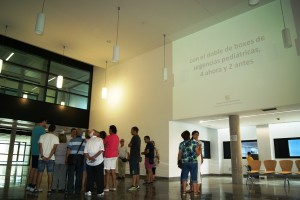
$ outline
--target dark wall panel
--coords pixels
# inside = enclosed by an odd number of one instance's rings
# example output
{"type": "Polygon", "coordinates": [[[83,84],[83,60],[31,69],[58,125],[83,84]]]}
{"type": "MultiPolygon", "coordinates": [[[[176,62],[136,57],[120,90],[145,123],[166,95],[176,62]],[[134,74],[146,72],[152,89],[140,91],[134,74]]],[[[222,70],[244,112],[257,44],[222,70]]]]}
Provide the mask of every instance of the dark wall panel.
{"type": "Polygon", "coordinates": [[[38,101],[0,94],[0,118],[7,118],[20,120],[24,120],[33,122],[37,122],[40,117],[45,117],[48,121],[49,124],[52,123],[56,125],[75,127],[88,128],[89,122],[89,111],[87,110],[80,109],[42,102],[38,101]]]}

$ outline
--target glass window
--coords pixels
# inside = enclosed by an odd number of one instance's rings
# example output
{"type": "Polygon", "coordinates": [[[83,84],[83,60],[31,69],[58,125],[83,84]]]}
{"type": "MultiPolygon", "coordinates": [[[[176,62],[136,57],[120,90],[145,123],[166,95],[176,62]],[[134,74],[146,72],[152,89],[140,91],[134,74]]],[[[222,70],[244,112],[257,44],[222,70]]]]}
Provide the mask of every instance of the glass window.
{"type": "Polygon", "coordinates": [[[55,101],[56,91],[51,89],[47,89],[46,98],[46,102],[51,103],[55,103],[55,101]]]}
{"type": "Polygon", "coordinates": [[[81,81],[79,82],[89,83],[90,81],[90,72],[88,71],[81,70],[76,68],[67,66],[59,63],[55,62],[52,61],[50,65],[50,73],[56,75],[62,75],[63,77],[71,79],[81,81]]]}
{"type": "MultiPolygon", "coordinates": [[[[63,85],[61,89],[58,90],[60,90],[85,96],[88,96],[89,89],[89,85],[85,83],[79,82],[75,80],[72,80],[68,78],[64,77],[63,81],[63,85]]],[[[57,77],[53,75],[49,75],[48,86],[52,88],[56,88],[56,83],[57,77]]]]}
{"type": "Polygon", "coordinates": [[[42,72],[32,69],[26,68],[13,64],[5,62],[4,61],[1,74],[7,77],[14,78],[20,81],[22,81],[39,85],[45,85],[46,73],[42,72]]]}
{"type": "Polygon", "coordinates": [[[44,97],[43,99],[44,93],[44,88],[33,85],[27,84],[23,84],[23,90],[22,88],[23,94],[27,94],[28,95],[28,99],[43,101],[44,97]]]}
{"type": "Polygon", "coordinates": [[[19,83],[16,81],[11,80],[1,77],[0,80],[1,89],[1,93],[14,96],[18,96],[18,91],[19,83]]]}
{"type": "MultiPolygon", "coordinates": [[[[48,54],[43,51],[38,51],[41,49],[24,44],[16,46],[13,42],[12,44],[13,48],[5,45],[0,45],[0,57],[3,61],[3,65],[0,80],[0,93],[15,96],[22,97],[25,93],[28,99],[42,101],[50,103],[59,104],[64,101],[66,105],[87,110],[90,96],[89,90],[90,90],[92,66],[58,55],[51,53],[48,54]],[[57,76],[61,74],[64,78],[63,82],[63,86],[60,90],[56,86],[57,76]],[[34,51],[36,55],[30,54],[34,51]],[[66,64],[60,64],[64,62],[64,58],[66,64]],[[61,61],[60,63],[56,61],[61,61]]],[[[12,39],[6,38],[6,42],[12,39]]]]}
{"type": "Polygon", "coordinates": [[[28,52],[24,52],[18,49],[19,50],[2,45],[0,45],[0,58],[4,60],[25,66],[37,69],[44,71],[47,71],[48,60],[45,59],[38,56],[29,54],[28,52]],[[9,57],[10,55],[10,59],[9,57]]]}
{"type": "Polygon", "coordinates": [[[87,97],[84,97],[76,95],[70,95],[69,105],[70,107],[74,107],[83,109],[87,109],[87,105],[88,99],[87,97]]]}

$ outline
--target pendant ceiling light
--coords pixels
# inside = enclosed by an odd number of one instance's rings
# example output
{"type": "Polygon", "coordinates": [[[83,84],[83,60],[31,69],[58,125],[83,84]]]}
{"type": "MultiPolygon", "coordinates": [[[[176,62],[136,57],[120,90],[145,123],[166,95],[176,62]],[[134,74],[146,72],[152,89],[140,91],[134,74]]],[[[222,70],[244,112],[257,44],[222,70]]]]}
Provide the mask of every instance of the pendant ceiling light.
{"type": "Polygon", "coordinates": [[[3,64],[3,60],[1,58],[0,60],[0,75],[1,73],[3,64]]]}
{"type": "MultiPolygon", "coordinates": [[[[57,88],[60,88],[58,89],[62,88],[63,82],[63,76],[62,75],[58,75],[57,78],[57,83],[56,84],[57,88]]],[[[61,58],[64,58],[64,54],[66,46],[63,45],[63,57],[61,58]]]]}
{"type": "Polygon", "coordinates": [[[164,36],[164,59],[163,74],[163,80],[166,81],[168,80],[168,73],[167,68],[165,64],[165,42],[166,34],[162,35],[164,36]]]}
{"type": "Polygon", "coordinates": [[[60,88],[58,89],[62,88],[63,82],[63,76],[62,75],[58,75],[57,79],[57,83],[56,84],[57,88],[60,88]]]}
{"type": "Polygon", "coordinates": [[[45,0],[43,0],[43,3],[41,12],[38,13],[37,16],[35,28],[35,33],[40,35],[43,34],[44,30],[45,20],[45,14],[43,12],[44,8],[45,0]]]}
{"type": "Polygon", "coordinates": [[[286,27],[284,16],[282,5],[282,1],[280,0],[280,4],[282,15],[284,28],[282,30],[282,36],[284,44],[285,49],[286,48],[288,48],[292,47],[292,41],[289,29],[287,28],[286,27]]]}
{"type": "Polygon", "coordinates": [[[104,86],[102,89],[102,99],[106,99],[107,97],[107,93],[108,93],[106,85],[106,81],[107,67],[107,63],[109,62],[106,61],[105,75],[104,86]]]}
{"type": "Polygon", "coordinates": [[[119,52],[120,48],[119,50],[118,40],[119,24],[119,17],[120,7],[118,7],[118,11],[117,26],[116,39],[116,43],[113,48],[113,56],[112,61],[114,62],[118,62],[119,60],[119,52]]]}

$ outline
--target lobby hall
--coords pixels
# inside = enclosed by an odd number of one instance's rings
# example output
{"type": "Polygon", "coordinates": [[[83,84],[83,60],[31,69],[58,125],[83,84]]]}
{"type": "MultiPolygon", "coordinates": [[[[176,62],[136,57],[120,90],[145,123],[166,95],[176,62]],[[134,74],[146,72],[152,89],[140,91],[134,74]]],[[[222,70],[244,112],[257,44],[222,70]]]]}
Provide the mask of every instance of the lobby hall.
{"type": "MultiPolygon", "coordinates": [[[[262,0],[256,5],[250,5],[248,0],[212,1],[201,0],[184,2],[177,0],[147,2],[135,0],[129,1],[100,1],[93,0],[86,4],[76,0],[72,2],[48,1],[29,1],[3,0],[0,4],[0,58],[3,64],[0,75],[0,120],[1,156],[0,164],[2,168],[0,176],[5,178],[8,161],[11,158],[11,185],[5,188],[4,180],[1,186],[1,194],[6,198],[25,187],[30,163],[30,142],[31,130],[38,117],[43,116],[48,117],[48,123],[55,123],[61,131],[64,127],[103,130],[108,131],[108,127],[113,124],[117,126],[119,136],[128,144],[131,138],[130,129],[134,126],[139,126],[141,139],[148,134],[160,150],[161,161],[157,170],[157,177],[161,179],[154,185],[156,198],[180,196],[179,184],[180,170],[177,166],[178,145],[182,140],[180,134],[185,130],[193,131],[198,130],[205,147],[205,156],[201,171],[203,175],[203,199],[231,198],[234,193],[243,199],[267,198],[284,199],[284,195],[297,200],[298,192],[294,187],[299,184],[298,178],[292,175],[290,188],[284,188],[281,177],[257,180],[251,189],[245,185],[245,174],[246,154],[248,150],[253,151],[262,162],[269,159],[277,161],[276,172],[281,172],[279,161],[286,159],[294,161],[300,159],[299,155],[292,156],[289,152],[289,145],[280,145],[281,149],[275,144],[289,143],[289,139],[298,142],[300,133],[300,105],[299,80],[300,48],[299,37],[300,33],[299,0],[262,0]],[[42,11],[46,15],[44,31],[40,36],[35,33],[36,14],[42,11]],[[112,62],[114,46],[117,42],[120,49],[119,62],[112,62]],[[59,75],[63,75],[64,81],[61,89],[56,84],[59,75]],[[105,86],[108,92],[107,98],[103,100],[101,92],[105,86]],[[230,116],[235,116],[237,120],[234,126],[230,126],[230,116]],[[229,147],[239,149],[237,155],[231,152],[229,147]],[[263,194],[259,198],[253,194],[263,194]],[[18,146],[24,152],[17,151],[18,146]]],[[[139,199],[146,198],[147,188],[143,187],[139,199]]],[[[128,177],[123,185],[119,185],[121,191],[125,190],[129,182],[128,177]]],[[[145,175],[142,162],[140,174],[145,175]]],[[[293,163],[292,172],[299,170],[293,163]]],[[[21,199],[28,196],[24,189],[21,199]]],[[[260,170],[266,170],[262,163],[260,170]]],[[[127,165],[126,174],[130,173],[127,165]]],[[[142,150],[146,146],[142,142],[142,150]]]]}

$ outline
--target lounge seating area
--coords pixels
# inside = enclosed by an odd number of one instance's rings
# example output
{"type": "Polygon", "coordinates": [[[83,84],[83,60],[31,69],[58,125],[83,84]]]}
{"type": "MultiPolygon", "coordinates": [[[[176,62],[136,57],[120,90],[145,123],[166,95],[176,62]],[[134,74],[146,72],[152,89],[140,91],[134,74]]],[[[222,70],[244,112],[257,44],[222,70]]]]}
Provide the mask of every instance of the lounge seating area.
{"type": "Polygon", "coordinates": [[[276,171],[277,160],[266,160],[262,163],[264,163],[265,170],[261,170],[261,161],[259,160],[254,160],[249,163],[249,165],[246,165],[247,171],[247,173],[246,186],[250,180],[251,184],[253,184],[254,177],[264,176],[265,177],[274,176],[283,177],[284,179],[284,187],[289,186],[289,176],[296,175],[300,175],[300,160],[295,160],[295,165],[297,166],[298,171],[292,171],[293,164],[294,162],[291,160],[280,160],[279,163],[281,170],[282,171],[276,171]]]}

